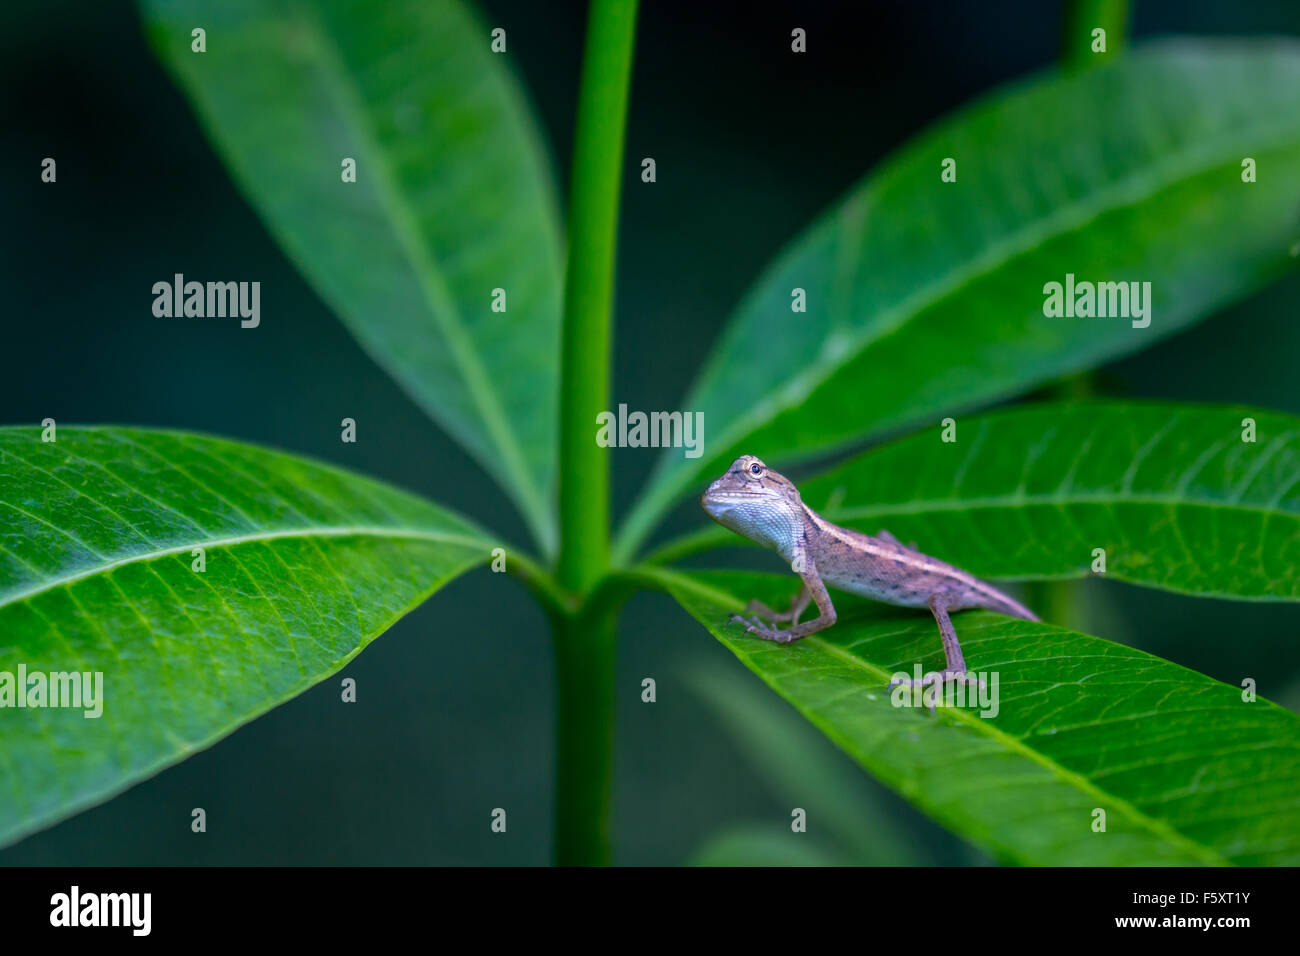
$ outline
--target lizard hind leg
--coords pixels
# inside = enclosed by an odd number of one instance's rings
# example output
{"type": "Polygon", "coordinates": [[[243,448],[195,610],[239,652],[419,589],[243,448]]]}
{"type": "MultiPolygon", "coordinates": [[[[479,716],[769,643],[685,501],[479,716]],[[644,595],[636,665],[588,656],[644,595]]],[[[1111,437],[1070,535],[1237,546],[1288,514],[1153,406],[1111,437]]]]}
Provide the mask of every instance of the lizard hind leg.
{"type": "Polygon", "coordinates": [[[957,636],[948,611],[949,597],[945,592],[930,596],[928,603],[939,629],[945,653],[946,671],[955,674],[965,674],[966,666],[957,636]]]}
{"type": "Polygon", "coordinates": [[[956,595],[946,591],[929,596],[928,604],[937,622],[945,653],[945,668],[942,672],[927,674],[920,680],[905,678],[896,678],[889,683],[890,688],[900,684],[928,686],[933,683],[944,685],[953,680],[984,687],[984,681],[967,673],[966,666],[957,636],[948,611],[949,603],[956,595]]]}

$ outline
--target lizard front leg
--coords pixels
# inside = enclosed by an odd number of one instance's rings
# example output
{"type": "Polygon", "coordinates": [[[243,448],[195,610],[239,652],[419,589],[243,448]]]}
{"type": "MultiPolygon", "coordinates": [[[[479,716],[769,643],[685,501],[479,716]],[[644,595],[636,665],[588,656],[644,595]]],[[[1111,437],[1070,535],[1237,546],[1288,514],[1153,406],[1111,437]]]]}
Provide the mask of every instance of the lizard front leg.
{"type": "Polygon", "coordinates": [[[746,618],[738,614],[733,614],[730,620],[746,624],[746,631],[760,638],[781,643],[789,643],[832,626],[838,619],[829,595],[817,572],[813,570],[801,572],[804,588],[794,602],[788,615],[774,616],[772,620],[792,619],[796,621],[811,599],[820,611],[817,619],[782,630],[772,628],[757,618],[746,618]]]}
{"type": "Polygon", "coordinates": [[[759,600],[751,600],[746,609],[746,614],[756,614],[769,621],[776,622],[784,622],[788,621],[795,625],[799,624],[799,618],[811,601],[812,595],[807,585],[801,585],[800,592],[792,599],[790,609],[784,612],[777,612],[759,600]]]}
{"type": "Polygon", "coordinates": [[[911,686],[919,685],[923,687],[936,683],[943,685],[951,681],[959,681],[984,687],[984,680],[968,674],[958,639],[948,611],[948,604],[953,595],[949,592],[942,592],[930,596],[927,602],[937,622],[944,648],[946,665],[944,671],[928,674],[919,680],[907,678],[896,678],[890,682],[889,687],[904,684],[911,686]]]}

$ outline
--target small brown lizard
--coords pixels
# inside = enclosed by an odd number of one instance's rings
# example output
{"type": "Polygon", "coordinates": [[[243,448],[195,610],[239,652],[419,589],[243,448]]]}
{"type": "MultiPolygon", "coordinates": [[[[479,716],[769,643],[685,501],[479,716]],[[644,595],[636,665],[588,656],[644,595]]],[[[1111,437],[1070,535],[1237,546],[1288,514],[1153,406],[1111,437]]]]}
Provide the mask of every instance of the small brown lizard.
{"type": "MultiPolygon", "coordinates": [[[[929,607],[937,622],[945,651],[945,671],[924,676],[921,685],[959,681],[983,685],[969,674],[948,612],[979,607],[1028,620],[1039,620],[1029,609],[966,572],[906,546],[882,529],[875,537],[834,525],[805,504],[794,484],[753,456],[743,455],[701,495],[701,505],[714,521],[739,534],[779,552],[804,583],[787,612],[778,612],[755,600],[746,611],[775,623],[790,622],[788,629],[776,629],[756,617],[731,616],[758,637],[786,644],[832,626],[838,619],[825,585],[886,603],[906,607],[929,607]],[[799,617],[812,601],[821,613],[815,620],[800,624],[799,617]]],[[[916,684],[914,680],[897,678],[889,684],[916,684]]]]}

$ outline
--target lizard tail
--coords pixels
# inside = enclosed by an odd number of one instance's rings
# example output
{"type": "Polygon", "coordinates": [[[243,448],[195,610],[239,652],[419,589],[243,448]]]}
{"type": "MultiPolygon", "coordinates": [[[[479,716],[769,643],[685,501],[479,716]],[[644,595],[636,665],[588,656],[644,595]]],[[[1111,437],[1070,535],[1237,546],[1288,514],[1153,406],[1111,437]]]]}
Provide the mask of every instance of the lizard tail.
{"type": "Polygon", "coordinates": [[[984,605],[985,609],[1032,621],[1040,621],[1039,617],[1028,608],[999,591],[986,585],[988,601],[984,605]]]}

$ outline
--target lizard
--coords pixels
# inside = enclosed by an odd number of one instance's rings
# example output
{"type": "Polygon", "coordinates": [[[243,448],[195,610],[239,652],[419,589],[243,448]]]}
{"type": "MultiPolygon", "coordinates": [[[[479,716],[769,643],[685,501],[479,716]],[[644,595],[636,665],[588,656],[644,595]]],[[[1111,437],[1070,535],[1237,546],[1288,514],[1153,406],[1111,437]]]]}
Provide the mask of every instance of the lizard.
{"type": "MultiPolygon", "coordinates": [[[[1033,621],[1040,620],[1032,611],[973,575],[904,544],[882,528],[875,537],[833,524],[808,506],[793,483],[753,455],[742,455],[701,495],[700,502],[707,514],[721,526],[780,553],[803,582],[788,611],[778,612],[759,601],[751,601],[744,615],[733,614],[730,620],[746,624],[746,631],[766,640],[787,644],[833,626],[838,617],[825,585],[896,606],[928,608],[936,620],[945,652],[945,670],[922,677],[920,685],[956,681],[983,686],[983,681],[969,674],[949,612],[981,608],[1033,621]],[[820,611],[816,620],[798,623],[810,602],[820,611]],[[759,618],[775,624],[789,622],[789,627],[780,630],[759,618]]],[[[889,686],[919,683],[914,679],[895,678],[889,686]]]]}

